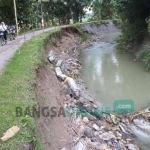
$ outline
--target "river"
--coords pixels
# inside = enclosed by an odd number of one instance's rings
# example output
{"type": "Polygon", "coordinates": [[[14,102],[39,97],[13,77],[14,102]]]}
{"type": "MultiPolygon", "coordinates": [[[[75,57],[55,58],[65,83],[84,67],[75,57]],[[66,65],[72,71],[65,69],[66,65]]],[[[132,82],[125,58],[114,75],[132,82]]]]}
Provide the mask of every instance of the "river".
{"type": "MultiPolygon", "coordinates": [[[[81,77],[85,84],[89,89],[92,93],[96,100],[102,105],[107,106],[113,109],[113,102],[116,100],[130,99],[134,101],[135,111],[138,111],[148,106],[150,102],[150,95],[149,91],[150,87],[150,73],[146,71],[145,66],[140,62],[134,61],[133,57],[129,54],[120,53],[116,51],[116,39],[121,34],[116,32],[117,33],[109,34],[105,35],[103,40],[99,42],[93,42],[91,46],[81,51],[80,59],[83,64],[81,71],[81,77]]],[[[150,139],[150,135],[144,132],[139,128],[132,124],[127,127],[131,132],[134,137],[132,135],[131,137],[135,143],[139,146],[141,150],[150,150],[150,145],[149,143],[150,139]]]]}
{"type": "Polygon", "coordinates": [[[93,42],[91,46],[85,49],[81,52],[80,58],[83,65],[81,72],[81,77],[85,84],[89,89],[92,93],[96,100],[100,102],[101,104],[112,108],[114,100],[130,99],[134,101],[135,112],[136,111],[140,110],[148,106],[150,102],[150,95],[149,91],[150,87],[150,73],[146,71],[145,66],[140,62],[135,61],[131,55],[127,54],[123,54],[116,51],[116,43],[115,41],[118,36],[119,38],[120,33],[116,32],[117,33],[113,33],[105,35],[103,40],[99,42],[93,42]]]}

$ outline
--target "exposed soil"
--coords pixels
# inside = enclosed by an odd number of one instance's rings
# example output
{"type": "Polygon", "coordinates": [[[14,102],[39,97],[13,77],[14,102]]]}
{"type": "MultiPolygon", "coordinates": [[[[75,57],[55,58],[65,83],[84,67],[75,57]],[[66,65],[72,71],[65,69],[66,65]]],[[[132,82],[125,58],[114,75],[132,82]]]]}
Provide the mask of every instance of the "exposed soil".
{"type": "MultiPolygon", "coordinates": [[[[37,122],[37,136],[41,138],[42,143],[40,143],[44,146],[44,150],[56,150],[60,149],[64,147],[71,148],[72,146],[72,136],[71,119],[61,116],[59,117],[53,117],[55,118],[47,117],[40,117],[37,122]]],[[[63,106],[63,101],[65,101],[65,96],[61,89],[63,89],[62,84],[57,78],[53,70],[53,68],[50,64],[42,67],[38,69],[37,73],[36,94],[38,102],[38,104],[41,108],[44,107],[49,107],[49,109],[52,107],[57,107],[58,109],[63,106]]],[[[76,41],[78,41],[79,37],[78,34],[74,34],[67,32],[63,32],[63,34],[62,39],[58,42],[55,43],[56,38],[52,39],[55,44],[48,47],[47,51],[53,50],[58,52],[61,53],[67,50],[71,50],[75,45],[76,41]]]]}
{"type": "MultiPolygon", "coordinates": [[[[72,139],[72,131],[68,129],[70,129],[71,123],[69,119],[62,116],[58,117],[53,117],[55,118],[47,117],[40,117],[38,121],[37,127],[38,133],[37,131],[38,137],[40,137],[45,150],[57,150],[64,147],[71,147],[72,139]]],[[[63,102],[65,98],[61,91],[61,85],[56,77],[54,72],[51,70],[50,66],[45,66],[41,68],[40,68],[38,72],[38,77],[36,87],[38,103],[41,108],[45,107],[49,107],[49,109],[52,107],[56,107],[58,108],[63,107],[62,102],[63,102]]]]}
{"type": "MultiPolygon", "coordinates": [[[[64,150],[67,148],[74,149],[79,146],[79,149],[85,149],[82,147],[87,147],[87,149],[98,149],[102,150],[123,149],[129,149],[131,150],[136,149],[138,150],[137,146],[133,144],[134,142],[126,135],[132,133],[130,129],[127,128],[126,124],[128,124],[130,119],[126,116],[119,117],[112,114],[108,117],[103,116],[98,114],[98,116],[91,116],[91,119],[86,117],[80,118],[74,118],[77,120],[73,120],[73,118],[68,118],[63,116],[51,118],[52,117],[40,117],[37,121],[37,130],[36,132],[37,136],[41,138],[41,144],[44,150],[64,150]],[[125,131],[128,130],[128,132],[125,131]]],[[[92,102],[90,97],[83,92],[79,99],[74,97],[73,98],[69,98],[68,103],[64,103],[67,101],[67,93],[63,92],[64,87],[64,83],[59,81],[56,76],[54,72],[55,66],[58,61],[59,59],[63,59],[63,61],[69,62],[63,69],[66,75],[70,75],[73,79],[75,73],[78,68],[78,64],[80,64],[74,56],[76,50],[80,50],[86,47],[90,43],[80,43],[80,37],[77,31],[67,28],[63,30],[61,39],[57,39],[55,36],[51,37],[52,44],[47,48],[46,57],[50,51],[54,52],[57,59],[57,62],[51,64],[46,62],[44,66],[40,67],[37,71],[36,93],[38,104],[41,108],[46,107],[50,108],[53,107],[58,107],[56,108],[64,107],[64,110],[68,105],[75,108],[78,104],[82,104],[81,108],[82,107],[86,108],[88,114],[92,113],[91,112],[91,108],[97,109],[97,104],[93,101],[92,102]],[[68,64],[72,65],[68,69],[68,64]]],[[[83,91],[86,88],[81,84],[82,80],[80,83],[83,91]]],[[[96,41],[101,39],[103,37],[96,37],[96,41]]],[[[91,41],[95,40],[93,36],[91,41]]],[[[77,75],[79,75],[78,71],[77,75]]],[[[70,114],[73,112],[69,112],[70,114]]],[[[79,77],[76,78],[79,79],[79,77]]]]}

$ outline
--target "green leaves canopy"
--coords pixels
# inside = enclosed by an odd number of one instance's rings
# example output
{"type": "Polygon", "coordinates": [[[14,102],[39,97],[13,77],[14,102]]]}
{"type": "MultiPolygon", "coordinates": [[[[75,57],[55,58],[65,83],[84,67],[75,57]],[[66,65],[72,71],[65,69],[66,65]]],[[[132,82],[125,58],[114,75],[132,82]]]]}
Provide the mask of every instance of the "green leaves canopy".
{"type": "MultiPolygon", "coordinates": [[[[89,6],[90,5],[92,0],[16,0],[17,11],[18,21],[20,25],[23,24],[33,24],[39,22],[42,14],[40,13],[43,11],[44,20],[49,21],[50,18],[52,21],[52,22],[57,19],[59,19],[59,22],[62,23],[69,23],[69,21],[71,18],[75,21],[73,22],[78,22],[84,15],[84,8],[89,6]],[[42,10],[41,11],[41,6],[42,8],[42,10]]],[[[12,23],[11,22],[15,23],[14,14],[14,9],[13,0],[1,0],[0,3],[0,14],[1,18],[0,19],[7,23],[8,24],[12,23]]]]}

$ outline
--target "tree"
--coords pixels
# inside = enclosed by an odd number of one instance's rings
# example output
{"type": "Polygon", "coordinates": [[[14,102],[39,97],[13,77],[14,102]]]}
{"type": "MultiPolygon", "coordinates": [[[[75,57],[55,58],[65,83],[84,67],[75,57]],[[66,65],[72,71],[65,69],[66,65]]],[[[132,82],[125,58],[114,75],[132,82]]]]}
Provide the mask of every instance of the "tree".
{"type": "Polygon", "coordinates": [[[107,19],[111,19],[114,13],[114,9],[112,8],[114,8],[112,2],[111,4],[111,0],[95,0],[93,3],[92,7],[94,15],[94,18],[97,20],[102,20],[100,19],[104,20],[107,19]]]}
{"type": "MultiPolygon", "coordinates": [[[[35,9],[33,4],[37,3],[36,2],[35,0],[16,0],[17,11],[18,21],[20,24],[24,23],[28,24],[30,22],[31,14],[33,14],[33,13],[35,9]]],[[[15,23],[14,11],[14,7],[13,2],[12,0],[1,0],[0,3],[1,16],[1,20],[2,20],[8,24],[13,23],[15,23]]]]}
{"type": "Polygon", "coordinates": [[[119,40],[121,41],[120,43],[121,47],[125,47],[130,44],[131,45],[136,42],[142,41],[144,37],[147,32],[147,25],[146,20],[149,16],[150,4],[149,0],[113,0],[113,2],[123,22],[122,30],[123,34],[121,39],[119,40]]]}
{"type": "MultiPolygon", "coordinates": [[[[25,24],[26,25],[34,26],[38,23],[40,23],[43,16],[47,23],[50,19],[51,20],[53,24],[55,19],[56,20],[58,19],[60,24],[68,24],[71,18],[72,20],[73,18],[74,23],[77,22],[82,21],[82,18],[85,14],[84,8],[89,6],[90,5],[92,0],[73,0],[75,1],[67,0],[16,0],[17,13],[19,25],[21,26],[25,24]]],[[[0,8],[1,20],[3,20],[8,24],[12,23],[11,22],[15,23],[14,15],[13,0],[1,0],[0,3],[0,8]]]]}

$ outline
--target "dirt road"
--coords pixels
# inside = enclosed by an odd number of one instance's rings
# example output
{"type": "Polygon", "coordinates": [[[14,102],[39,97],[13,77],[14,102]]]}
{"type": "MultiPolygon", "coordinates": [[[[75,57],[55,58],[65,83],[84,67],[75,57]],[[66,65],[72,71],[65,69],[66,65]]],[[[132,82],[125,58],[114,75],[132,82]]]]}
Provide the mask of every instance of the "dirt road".
{"type": "Polygon", "coordinates": [[[8,61],[9,61],[18,49],[25,41],[29,40],[33,37],[47,31],[53,30],[54,29],[59,27],[52,27],[42,30],[35,31],[33,35],[33,32],[29,33],[27,33],[25,34],[25,38],[24,40],[24,35],[17,36],[19,37],[15,40],[11,41],[8,40],[7,45],[1,46],[0,47],[0,73],[5,66],[7,62],[8,61]]]}

